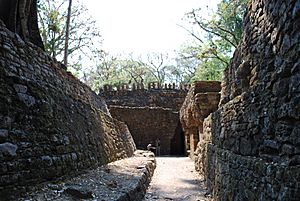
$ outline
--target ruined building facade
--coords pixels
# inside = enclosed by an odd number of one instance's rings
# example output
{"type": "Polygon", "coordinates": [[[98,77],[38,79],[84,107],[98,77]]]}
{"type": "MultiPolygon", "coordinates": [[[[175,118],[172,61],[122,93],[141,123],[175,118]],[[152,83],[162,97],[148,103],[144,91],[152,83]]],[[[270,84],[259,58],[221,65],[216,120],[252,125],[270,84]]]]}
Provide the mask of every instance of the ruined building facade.
{"type": "Polygon", "coordinates": [[[129,90],[125,88],[123,89],[111,91],[104,91],[98,95],[103,96],[113,117],[127,124],[138,149],[145,149],[150,142],[154,146],[156,146],[156,140],[160,141],[160,155],[184,155],[185,153],[184,137],[179,118],[179,110],[184,100],[188,90],[172,87],[163,88],[151,87],[147,89],[141,88],[131,89],[129,90]]]}
{"type": "Polygon", "coordinates": [[[106,87],[107,90],[102,91],[99,95],[105,98],[112,116],[117,119],[126,123],[138,148],[145,149],[149,143],[156,147],[156,139],[160,140],[161,155],[188,155],[192,157],[196,149],[197,144],[199,140],[197,131],[203,127],[199,125],[199,120],[203,122],[204,118],[208,116],[212,112],[216,110],[220,99],[220,91],[221,89],[220,82],[210,81],[199,81],[190,86],[186,85],[176,88],[174,84],[167,85],[164,88],[152,87],[151,86],[146,89],[138,87],[124,87],[113,91],[111,87],[106,87]],[[192,97],[197,94],[194,100],[197,104],[190,103],[189,98],[185,99],[186,97],[192,97]],[[193,114],[190,112],[199,107],[198,103],[201,104],[201,110],[193,114]],[[194,116],[190,119],[185,117],[190,115],[194,116]],[[188,94],[186,91],[190,89],[188,94]]]}
{"type": "Polygon", "coordinates": [[[187,155],[194,159],[195,153],[197,146],[198,142],[203,138],[203,124],[204,120],[209,114],[217,109],[219,104],[220,98],[221,83],[216,81],[199,81],[194,83],[192,87],[189,91],[182,106],[180,110],[180,119],[184,133],[184,137],[185,141],[186,149],[189,153],[187,155]]]}

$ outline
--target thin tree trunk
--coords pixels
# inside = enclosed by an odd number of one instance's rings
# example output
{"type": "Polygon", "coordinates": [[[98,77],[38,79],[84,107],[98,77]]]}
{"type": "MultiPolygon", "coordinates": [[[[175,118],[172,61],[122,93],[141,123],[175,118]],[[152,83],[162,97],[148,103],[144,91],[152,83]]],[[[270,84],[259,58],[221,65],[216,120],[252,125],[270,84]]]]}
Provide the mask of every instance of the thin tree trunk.
{"type": "Polygon", "coordinates": [[[69,36],[70,22],[71,14],[72,0],[69,0],[69,4],[67,17],[66,26],[66,32],[65,41],[64,56],[64,65],[67,66],[68,62],[68,54],[69,40],[69,36]]]}

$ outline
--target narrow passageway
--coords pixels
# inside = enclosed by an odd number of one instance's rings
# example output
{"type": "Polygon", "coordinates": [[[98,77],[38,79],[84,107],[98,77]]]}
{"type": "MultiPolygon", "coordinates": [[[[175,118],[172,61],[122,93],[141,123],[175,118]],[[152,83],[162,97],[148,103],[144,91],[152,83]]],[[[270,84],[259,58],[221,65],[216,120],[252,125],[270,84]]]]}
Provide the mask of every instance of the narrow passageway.
{"type": "Polygon", "coordinates": [[[196,172],[194,168],[194,162],[190,158],[186,157],[157,157],[157,166],[153,177],[145,197],[144,201],[158,200],[159,201],[167,200],[182,201],[197,201],[208,200],[204,197],[205,191],[203,180],[196,172]]]}

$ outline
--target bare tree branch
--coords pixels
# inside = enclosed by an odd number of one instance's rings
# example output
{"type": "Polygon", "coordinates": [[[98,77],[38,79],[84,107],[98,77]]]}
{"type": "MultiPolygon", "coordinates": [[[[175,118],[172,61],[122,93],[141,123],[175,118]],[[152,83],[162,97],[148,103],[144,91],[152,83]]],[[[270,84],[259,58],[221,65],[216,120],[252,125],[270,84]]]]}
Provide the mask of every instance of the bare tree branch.
{"type": "Polygon", "coordinates": [[[223,36],[217,32],[211,29],[207,28],[201,24],[197,18],[197,17],[194,11],[190,13],[194,16],[193,17],[194,21],[199,27],[205,31],[213,34],[217,36],[222,38],[232,45],[232,46],[236,48],[238,46],[229,39],[225,36],[223,36]]]}
{"type": "Polygon", "coordinates": [[[177,25],[185,30],[195,38],[202,43],[203,43],[203,40],[200,38],[194,33],[183,26],[178,24],[177,25]]]}

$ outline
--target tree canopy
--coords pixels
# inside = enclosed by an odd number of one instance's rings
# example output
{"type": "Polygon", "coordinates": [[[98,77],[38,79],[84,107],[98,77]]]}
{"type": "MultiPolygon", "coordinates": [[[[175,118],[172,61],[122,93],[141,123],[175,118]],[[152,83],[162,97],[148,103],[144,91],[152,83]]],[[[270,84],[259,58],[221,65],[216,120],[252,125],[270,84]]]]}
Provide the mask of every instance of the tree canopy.
{"type": "Polygon", "coordinates": [[[180,52],[180,58],[188,63],[194,59],[198,60],[198,66],[191,80],[220,80],[223,71],[228,64],[234,50],[240,41],[243,30],[243,16],[247,6],[248,0],[222,0],[217,7],[217,11],[208,19],[203,17],[200,9],[195,9],[185,15],[186,19],[192,26],[189,28],[184,27],[191,35],[194,39],[194,43],[184,47],[180,52]]]}
{"type": "Polygon", "coordinates": [[[69,57],[71,57],[69,64],[69,67],[75,69],[81,65],[80,63],[84,57],[90,59],[95,51],[96,53],[101,45],[102,40],[100,32],[97,28],[96,21],[90,16],[86,7],[77,0],[73,3],[70,15],[68,44],[65,45],[66,37],[67,24],[68,16],[69,0],[38,0],[38,13],[41,36],[44,43],[45,49],[52,57],[56,58],[60,61],[63,61],[65,49],[66,45],[69,57]]]}
{"type": "Polygon", "coordinates": [[[146,84],[150,82],[156,82],[162,85],[167,82],[184,83],[196,80],[220,80],[223,70],[229,63],[230,57],[240,41],[243,29],[243,16],[247,6],[248,0],[221,0],[217,7],[216,11],[208,17],[203,17],[201,9],[194,9],[185,15],[185,20],[192,26],[183,28],[190,33],[193,39],[193,43],[186,44],[179,50],[177,50],[177,55],[171,57],[167,54],[157,52],[149,53],[146,55],[112,55],[101,49],[101,44],[102,38],[94,20],[90,16],[86,7],[76,0],[72,4],[71,0],[38,0],[38,13],[40,30],[45,49],[52,57],[56,58],[60,61],[69,60],[69,70],[96,90],[107,83],[116,86],[126,83],[146,84]],[[88,63],[93,63],[90,69],[82,69],[82,63],[88,63]],[[64,55],[69,55],[71,59],[64,59],[64,55]]]}
{"type": "Polygon", "coordinates": [[[166,82],[170,82],[174,78],[180,76],[172,72],[177,67],[173,66],[170,66],[169,61],[168,55],[161,53],[149,53],[146,55],[135,56],[131,54],[127,55],[121,55],[113,56],[106,52],[102,51],[96,57],[97,63],[96,67],[89,72],[87,76],[89,85],[96,91],[104,85],[108,84],[117,87],[124,84],[135,84],[146,85],[151,82],[155,82],[160,84],[162,86],[166,82]]]}

